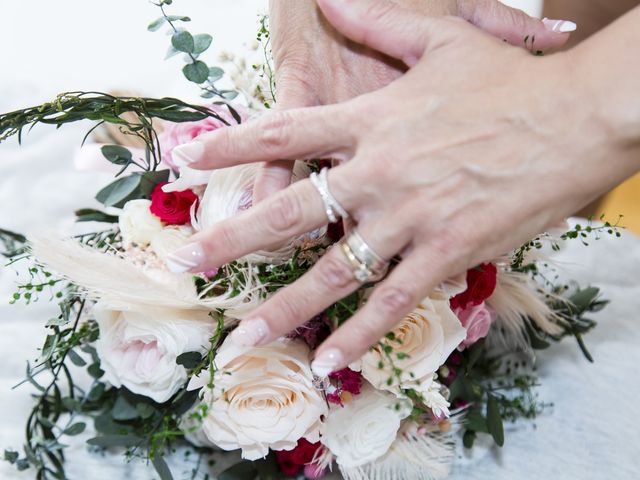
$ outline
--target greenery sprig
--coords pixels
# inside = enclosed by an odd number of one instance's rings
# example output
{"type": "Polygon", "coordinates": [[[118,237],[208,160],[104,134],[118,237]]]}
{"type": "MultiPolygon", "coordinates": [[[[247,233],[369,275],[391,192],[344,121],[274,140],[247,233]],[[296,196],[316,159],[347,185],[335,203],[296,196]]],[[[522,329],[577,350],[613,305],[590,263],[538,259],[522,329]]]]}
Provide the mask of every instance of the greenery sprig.
{"type": "Polygon", "coordinates": [[[154,32],[160,30],[163,26],[168,26],[171,32],[171,43],[166,58],[170,58],[183,52],[187,61],[182,70],[186,79],[200,86],[202,91],[201,96],[205,98],[219,97],[225,101],[234,99],[239,93],[234,90],[219,89],[215,83],[224,76],[224,70],[218,66],[210,67],[199,57],[211,47],[213,37],[207,33],[192,34],[183,27],[177,27],[178,23],[190,22],[190,18],[186,16],[174,15],[168,15],[165,10],[165,6],[173,4],[172,0],[162,0],[157,3],[152,3],[161,9],[162,16],[155,20],[148,26],[148,30],[154,32]]]}

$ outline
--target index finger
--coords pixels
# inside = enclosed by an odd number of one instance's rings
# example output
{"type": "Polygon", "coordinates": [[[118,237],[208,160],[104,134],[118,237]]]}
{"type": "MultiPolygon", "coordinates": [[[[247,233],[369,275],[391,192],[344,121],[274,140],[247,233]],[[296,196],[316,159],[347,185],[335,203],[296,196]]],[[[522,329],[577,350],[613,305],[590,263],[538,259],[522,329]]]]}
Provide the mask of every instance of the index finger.
{"type": "Polygon", "coordinates": [[[193,142],[176,147],[172,153],[173,157],[183,164],[195,169],[208,170],[249,163],[282,160],[298,160],[316,158],[347,158],[352,151],[355,138],[353,131],[355,122],[350,121],[352,108],[348,102],[343,104],[287,110],[269,113],[256,119],[237,126],[222,128],[199,136],[193,142]]]}

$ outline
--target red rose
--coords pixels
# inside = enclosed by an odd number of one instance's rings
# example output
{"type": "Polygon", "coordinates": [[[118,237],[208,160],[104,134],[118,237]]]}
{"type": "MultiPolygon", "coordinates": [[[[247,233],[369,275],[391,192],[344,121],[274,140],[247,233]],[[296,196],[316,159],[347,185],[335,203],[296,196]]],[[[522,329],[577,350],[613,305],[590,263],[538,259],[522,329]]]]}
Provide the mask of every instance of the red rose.
{"type": "Polygon", "coordinates": [[[297,445],[293,450],[287,451],[276,451],[275,453],[277,462],[282,472],[288,476],[294,476],[299,473],[303,466],[311,462],[320,446],[319,442],[313,444],[303,438],[298,441],[297,445]]]}
{"type": "Polygon", "coordinates": [[[454,309],[458,308],[463,309],[470,305],[479,305],[491,296],[495,290],[496,284],[497,269],[494,264],[489,263],[482,264],[472,269],[468,270],[466,278],[467,286],[467,290],[457,295],[450,300],[451,308],[454,309]]]}
{"type": "Polygon", "coordinates": [[[157,185],[151,194],[151,202],[150,211],[165,223],[171,225],[180,225],[190,223],[191,219],[191,207],[199,200],[192,190],[188,190],[177,192],[164,192],[161,188],[169,182],[164,182],[157,185]]]}

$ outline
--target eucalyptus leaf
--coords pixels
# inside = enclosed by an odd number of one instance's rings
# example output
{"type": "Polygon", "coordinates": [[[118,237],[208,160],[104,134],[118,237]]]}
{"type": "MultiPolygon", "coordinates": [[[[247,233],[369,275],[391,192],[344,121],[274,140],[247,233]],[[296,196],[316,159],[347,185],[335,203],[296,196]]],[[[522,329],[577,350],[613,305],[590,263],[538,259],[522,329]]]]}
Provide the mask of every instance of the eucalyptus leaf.
{"type": "Polygon", "coordinates": [[[209,76],[209,68],[206,63],[199,61],[185,65],[183,69],[183,73],[188,80],[194,83],[199,84],[206,82],[209,76]]]}
{"type": "Polygon", "coordinates": [[[86,428],[86,424],[83,422],[79,422],[72,425],[65,429],[63,433],[67,435],[72,436],[78,435],[84,432],[86,428]]]}
{"type": "Polygon", "coordinates": [[[105,435],[92,438],[86,441],[90,445],[108,448],[109,447],[129,447],[134,446],[143,442],[143,439],[135,435],[129,434],[125,435],[105,435]]]}
{"type": "Polygon", "coordinates": [[[130,404],[123,396],[119,396],[116,401],[112,409],[111,414],[114,420],[122,421],[126,421],[135,419],[139,417],[138,411],[135,406],[130,404]]]}
{"type": "Polygon", "coordinates": [[[148,28],[148,31],[154,32],[160,29],[164,24],[166,20],[165,17],[159,17],[148,25],[147,30],[148,28]]]}
{"type": "Polygon", "coordinates": [[[113,215],[106,214],[106,213],[98,210],[92,209],[80,209],[75,211],[76,218],[76,222],[89,222],[89,221],[105,223],[118,223],[118,217],[113,215]]]}
{"type": "Polygon", "coordinates": [[[211,35],[207,34],[198,34],[193,37],[194,43],[194,47],[193,54],[200,54],[204,52],[209,48],[211,44],[213,39],[211,35]]]}
{"type": "Polygon", "coordinates": [[[72,349],[71,349],[67,351],[67,356],[75,366],[81,367],[85,366],[87,363],[81,356],[72,349]]]}
{"type": "Polygon", "coordinates": [[[188,369],[192,369],[198,366],[202,360],[202,355],[198,352],[186,352],[176,357],[176,364],[183,366],[188,369]]]}
{"type": "Polygon", "coordinates": [[[87,368],[87,371],[92,377],[97,379],[103,376],[104,375],[104,371],[100,368],[100,362],[96,362],[92,364],[87,368]]]}
{"type": "Polygon", "coordinates": [[[167,60],[173,57],[181,52],[173,47],[173,45],[170,45],[165,55],[165,60],[167,60]]]}
{"type": "Polygon", "coordinates": [[[504,444],[504,432],[503,423],[500,412],[498,401],[496,397],[488,393],[487,412],[487,424],[489,432],[498,446],[502,447],[504,444]]]}
{"type": "Polygon", "coordinates": [[[171,42],[174,48],[181,52],[190,54],[194,53],[195,44],[194,41],[194,37],[187,31],[183,30],[177,32],[172,35],[171,42]]]}
{"type": "Polygon", "coordinates": [[[163,456],[156,454],[151,461],[153,465],[161,480],[173,480],[173,476],[166,462],[163,457],[163,456]]]}
{"type": "Polygon", "coordinates": [[[122,207],[125,202],[138,187],[140,183],[141,178],[139,174],[133,174],[119,179],[100,190],[96,196],[96,200],[97,200],[106,206],[115,206],[122,207]]]}
{"type": "Polygon", "coordinates": [[[254,480],[258,473],[257,469],[252,462],[247,461],[243,461],[232,466],[224,471],[218,476],[218,480],[254,480]]]}
{"type": "Polygon", "coordinates": [[[101,151],[104,157],[110,162],[117,165],[125,165],[129,164],[132,160],[132,153],[126,148],[119,145],[106,145],[101,147],[101,151]]]}
{"type": "Polygon", "coordinates": [[[222,68],[218,67],[211,67],[209,70],[209,79],[211,82],[215,82],[222,78],[223,77],[225,72],[222,68]]]}

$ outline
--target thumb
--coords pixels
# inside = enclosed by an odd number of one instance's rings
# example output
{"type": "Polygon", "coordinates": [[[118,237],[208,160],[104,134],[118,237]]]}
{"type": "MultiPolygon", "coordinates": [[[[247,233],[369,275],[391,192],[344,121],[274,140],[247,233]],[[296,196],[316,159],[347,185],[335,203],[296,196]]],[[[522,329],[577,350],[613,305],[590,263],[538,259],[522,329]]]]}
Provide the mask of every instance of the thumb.
{"type": "Polygon", "coordinates": [[[576,24],[569,21],[546,19],[542,20],[530,16],[520,10],[509,7],[497,0],[460,0],[458,15],[479,28],[516,46],[522,46],[536,53],[556,49],[564,45],[569,40],[569,33],[576,30],[576,24]]]}
{"type": "Polygon", "coordinates": [[[329,22],[344,35],[359,44],[365,45],[389,56],[403,61],[407,66],[412,67],[418,62],[423,55],[427,47],[428,39],[433,38],[432,32],[437,30],[435,26],[441,22],[443,17],[431,17],[417,14],[388,0],[317,0],[318,5],[329,22]]]}

